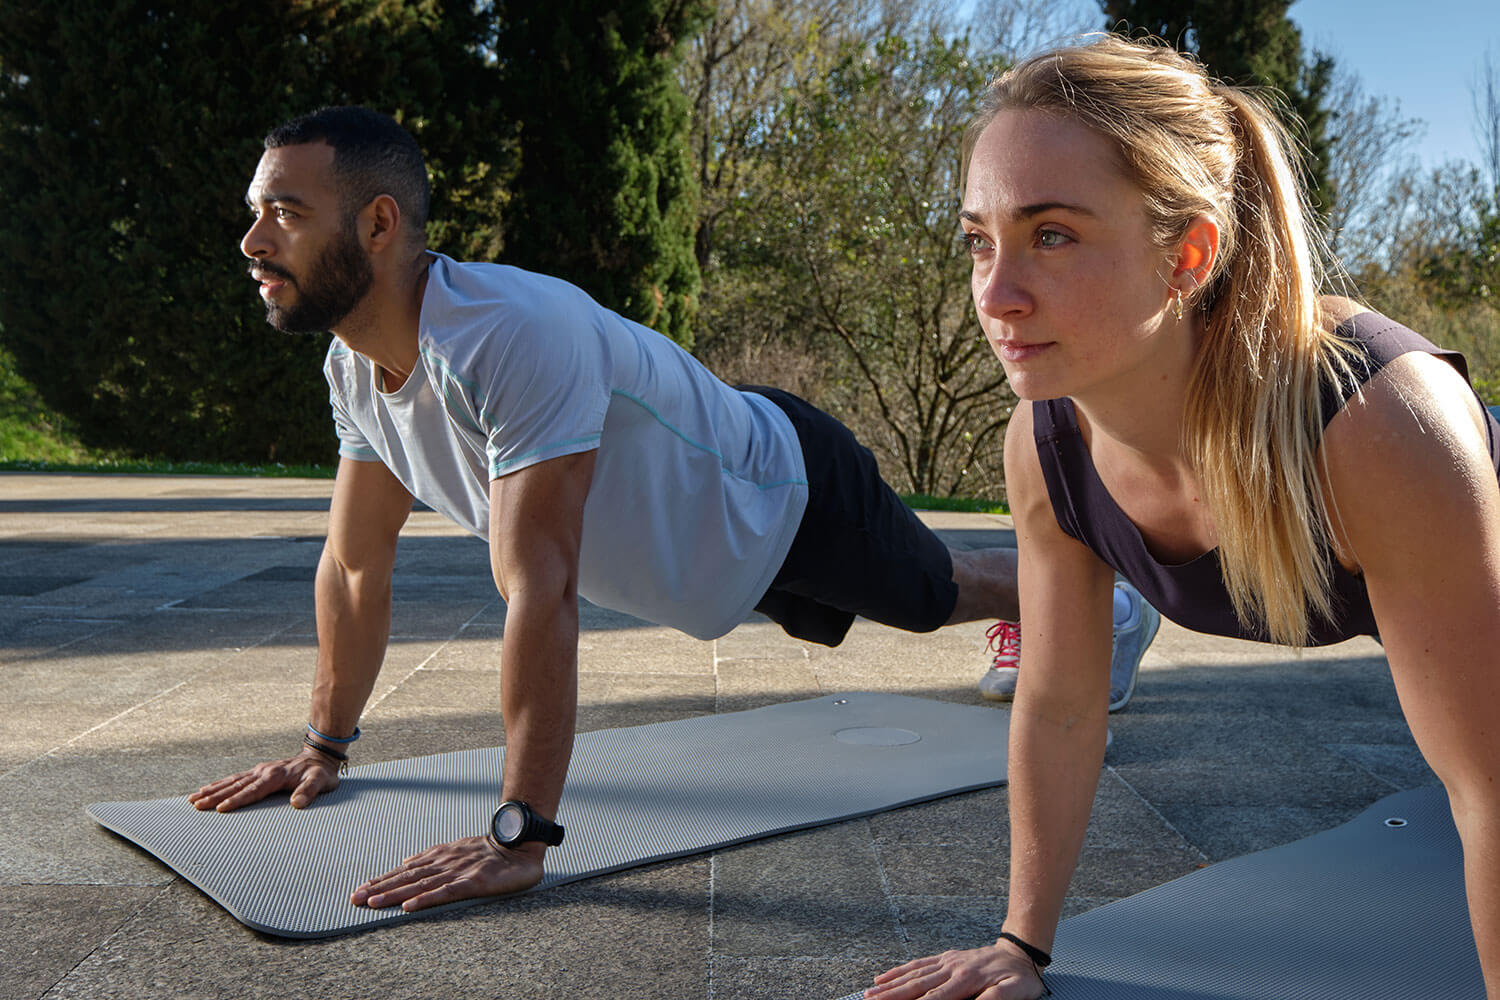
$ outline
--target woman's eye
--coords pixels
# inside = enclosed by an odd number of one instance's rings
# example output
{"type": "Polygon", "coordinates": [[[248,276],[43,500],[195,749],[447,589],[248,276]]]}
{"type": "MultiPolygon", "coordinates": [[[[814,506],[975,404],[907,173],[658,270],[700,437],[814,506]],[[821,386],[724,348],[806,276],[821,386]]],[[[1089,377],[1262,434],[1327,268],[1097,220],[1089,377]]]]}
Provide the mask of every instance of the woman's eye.
{"type": "Polygon", "coordinates": [[[966,232],[961,235],[959,242],[965,251],[972,255],[991,249],[991,245],[983,236],[973,232],[966,232]]]}
{"type": "Polygon", "coordinates": [[[1040,230],[1037,236],[1037,245],[1043,248],[1055,248],[1071,241],[1071,237],[1066,234],[1056,230],[1040,230]]]}

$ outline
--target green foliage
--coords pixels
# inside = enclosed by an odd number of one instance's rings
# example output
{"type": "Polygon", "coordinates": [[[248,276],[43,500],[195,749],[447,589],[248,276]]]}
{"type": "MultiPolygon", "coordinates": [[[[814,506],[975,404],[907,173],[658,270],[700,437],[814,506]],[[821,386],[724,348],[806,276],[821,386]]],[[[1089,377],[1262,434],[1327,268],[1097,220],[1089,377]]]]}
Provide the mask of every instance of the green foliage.
{"type": "Polygon", "coordinates": [[[1475,203],[1471,217],[1460,226],[1458,239],[1450,245],[1434,249],[1419,262],[1419,274],[1436,302],[1459,309],[1472,302],[1483,302],[1500,306],[1500,198],[1490,198],[1475,203]]]}
{"type": "Polygon", "coordinates": [[[268,127],[324,103],[366,103],[404,116],[432,157],[439,245],[459,252],[495,243],[495,211],[510,166],[494,77],[477,50],[487,24],[466,3],[300,0],[57,0],[46,4],[8,3],[0,42],[0,183],[11,208],[0,221],[0,316],[6,342],[47,405],[69,415],[87,444],[145,454],[249,460],[328,460],[334,450],[320,368],[323,338],[288,338],[267,327],[236,245],[247,223],[242,197],[268,127]]]}
{"type": "Polygon", "coordinates": [[[1335,60],[1321,52],[1305,59],[1300,30],[1286,15],[1293,0],[1247,0],[1235,4],[1218,0],[1100,0],[1109,28],[1126,26],[1156,35],[1183,51],[1195,53],[1213,76],[1233,84],[1271,88],[1285,97],[1284,117],[1303,144],[1303,161],[1314,207],[1326,216],[1339,192],[1333,191],[1328,178],[1329,142],[1329,100],[1335,60]]]}
{"type": "Polygon", "coordinates": [[[508,258],[516,264],[572,280],[607,305],[690,346],[700,280],[692,243],[695,183],[687,147],[688,105],[674,75],[683,39],[706,17],[707,6],[695,0],[626,0],[603,6],[595,0],[553,0],[507,6],[505,28],[497,37],[497,56],[509,69],[508,97],[522,126],[521,157],[508,258]]]}
{"type": "Polygon", "coordinates": [[[24,460],[58,463],[73,463],[87,461],[91,456],[81,445],[63,417],[48,410],[30,384],[16,370],[9,352],[0,347],[0,464],[24,460]]]}
{"type": "Polygon", "coordinates": [[[977,328],[969,293],[969,260],[956,246],[961,138],[991,66],[974,56],[967,40],[888,34],[872,43],[851,42],[822,78],[784,96],[749,150],[757,167],[743,172],[737,198],[725,206],[715,222],[710,286],[704,298],[708,344],[759,327],[768,342],[794,343],[826,364],[815,401],[840,416],[881,459],[884,476],[903,489],[930,494],[999,495],[999,442],[1013,402],[1000,367],[977,328]]]}

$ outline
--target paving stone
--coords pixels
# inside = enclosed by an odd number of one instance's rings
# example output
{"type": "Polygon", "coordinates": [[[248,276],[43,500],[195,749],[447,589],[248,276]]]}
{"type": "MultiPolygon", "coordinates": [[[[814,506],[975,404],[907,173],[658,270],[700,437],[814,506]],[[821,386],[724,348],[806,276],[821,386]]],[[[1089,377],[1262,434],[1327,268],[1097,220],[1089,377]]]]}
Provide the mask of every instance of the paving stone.
{"type": "Polygon", "coordinates": [[[270,995],[366,998],[544,997],[549,999],[707,996],[707,864],[702,863],[650,868],[346,937],[296,942],[268,938],[246,930],[189,885],[177,881],[105,941],[55,987],[48,998],[263,998],[270,995]]]}
{"type": "Polygon", "coordinates": [[[863,820],[799,832],[716,852],[713,857],[714,954],[745,958],[760,955],[848,955],[863,952],[883,952],[894,931],[894,914],[881,887],[877,858],[863,820]]]}
{"type": "Polygon", "coordinates": [[[133,887],[5,885],[0,906],[0,968],[5,969],[0,982],[0,995],[17,998],[40,998],[161,890],[153,887],[133,887]]]}

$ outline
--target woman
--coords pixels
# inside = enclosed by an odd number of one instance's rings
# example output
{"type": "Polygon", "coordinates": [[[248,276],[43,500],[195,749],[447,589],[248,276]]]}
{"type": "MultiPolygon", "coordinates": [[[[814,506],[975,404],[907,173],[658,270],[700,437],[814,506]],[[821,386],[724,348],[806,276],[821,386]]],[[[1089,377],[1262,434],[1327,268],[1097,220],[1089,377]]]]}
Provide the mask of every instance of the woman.
{"type": "Polygon", "coordinates": [[[1196,64],[1164,47],[1105,37],[1035,57],[996,80],[970,133],[962,221],[981,326],[1022,399],[1006,435],[1006,477],[1020,549],[1021,612],[1027,624],[1026,661],[1012,711],[1010,756],[1011,870],[1008,912],[996,944],[914,961],[884,974],[865,995],[885,1000],[1042,997],[1041,974],[1082,842],[1105,746],[1111,583],[1117,570],[1166,616],[1199,630],[1302,646],[1379,634],[1413,735],[1447,791],[1463,845],[1470,912],[1490,998],[1500,998],[1500,674],[1500,499],[1498,429],[1466,382],[1462,361],[1346,298],[1319,298],[1318,254],[1284,136],[1269,109],[1247,92],[1212,83],[1196,64]]]}

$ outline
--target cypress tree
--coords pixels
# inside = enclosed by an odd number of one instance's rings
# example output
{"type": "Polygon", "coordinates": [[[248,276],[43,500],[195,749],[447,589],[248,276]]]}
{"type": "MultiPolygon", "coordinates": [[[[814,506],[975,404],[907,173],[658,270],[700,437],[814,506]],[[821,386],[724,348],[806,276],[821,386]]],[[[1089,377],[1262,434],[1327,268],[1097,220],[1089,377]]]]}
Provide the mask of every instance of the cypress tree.
{"type": "Polygon", "coordinates": [[[683,43],[708,13],[699,0],[627,0],[606,4],[591,0],[553,0],[506,4],[496,42],[516,120],[524,121],[520,137],[520,166],[505,255],[509,262],[571,280],[605,304],[690,346],[700,278],[692,241],[696,218],[696,188],[687,141],[689,106],[674,75],[683,43]]]}
{"type": "Polygon", "coordinates": [[[1320,52],[1307,59],[1304,54],[1300,29],[1286,15],[1293,0],[1100,0],[1109,28],[1143,29],[1182,50],[1196,54],[1213,76],[1235,85],[1267,87],[1281,93],[1296,120],[1287,121],[1302,144],[1302,159],[1315,209],[1325,216],[1337,195],[1328,180],[1328,101],[1334,59],[1320,52]]]}

